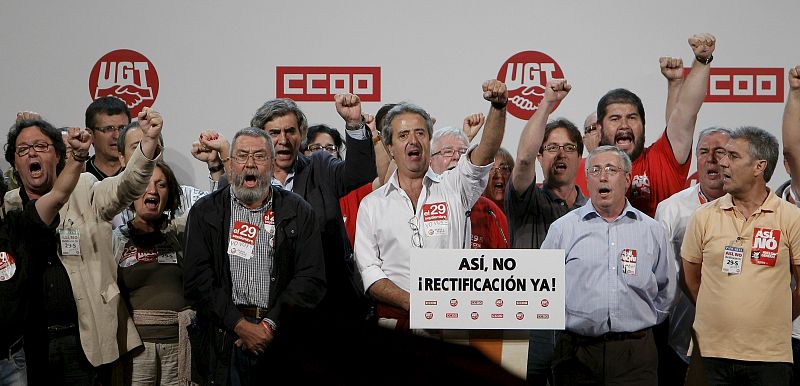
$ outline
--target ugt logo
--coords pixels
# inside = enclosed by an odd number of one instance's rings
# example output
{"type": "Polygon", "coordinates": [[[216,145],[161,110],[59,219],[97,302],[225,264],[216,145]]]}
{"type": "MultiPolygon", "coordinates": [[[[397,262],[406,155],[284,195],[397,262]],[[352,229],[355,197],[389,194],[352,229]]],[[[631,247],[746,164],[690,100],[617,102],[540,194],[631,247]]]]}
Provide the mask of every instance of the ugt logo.
{"type": "MultiPolygon", "coordinates": [[[[528,120],[537,109],[544,96],[545,87],[550,80],[564,78],[563,71],[556,61],[546,54],[538,51],[524,51],[513,55],[502,65],[497,75],[497,79],[506,83],[509,95],[508,112],[519,119],[528,120]]],[[[559,106],[557,102],[553,110],[559,106]]]]}
{"type": "Polygon", "coordinates": [[[145,107],[152,107],[158,94],[159,83],[157,73],[152,63],[141,53],[127,49],[119,49],[110,52],[101,57],[95,64],[91,71],[89,79],[89,90],[92,100],[107,96],[113,96],[123,100],[131,111],[132,116],[136,115],[145,107]]]}

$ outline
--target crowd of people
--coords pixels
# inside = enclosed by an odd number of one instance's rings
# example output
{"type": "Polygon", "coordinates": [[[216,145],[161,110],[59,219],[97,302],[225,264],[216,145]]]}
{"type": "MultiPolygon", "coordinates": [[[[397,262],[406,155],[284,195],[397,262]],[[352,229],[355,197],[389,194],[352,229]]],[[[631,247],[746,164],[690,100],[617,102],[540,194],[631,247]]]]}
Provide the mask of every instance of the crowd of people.
{"type": "Polygon", "coordinates": [[[266,101],[230,140],[213,129],[199,133],[190,153],[209,168],[209,187],[182,186],[163,157],[162,114],[147,108],[133,118],[123,100],[101,97],[87,107],[85,128],[57,128],[34,112],[20,112],[8,134],[4,158],[12,165],[2,185],[4,218],[0,226],[0,298],[6,307],[0,319],[0,384],[139,385],[251,385],[287,381],[406,384],[460,379],[468,383],[521,384],[520,380],[470,350],[455,350],[429,331],[410,330],[410,257],[418,248],[469,248],[564,249],[566,273],[566,329],[530,331],[526,383],[536,385],[620,384],[629,385],[790,385],[800,378],[796,365],[800,349],[800,290],[797,283],[800,243],[800,66],[791,69],[782,132],[784,165],[792,178],[774,192],[767,186],[778,162],[779,140],[764,129],[711,127],[701,130],[695,146],[695,124],[706,94],[716,40],[711,34],[697,34],[688,39],[694,60],[687,75],[681,58],[660,58],[660,68],[668,83],[665,128],[652,145],[645,147],[645,110],[639,96],[623,88],[606,92],[580,129],[567,118],[550,119],[554,107],[565,100],[573,87],[565,78],[548,81],[541,103],[518,137],[515,157],[503,147],[508,89],[493,78],[480,85],[489,112],[467,114],[462,125],[434,128],[435,120],[425,108],[406,102],[386,104],[372,115],[364,110],[357,94],[336,95],[334,102],[344,130],[331,123],[312,125],[296,103],[286,98],[266,101]],[[686,186],[693,151],[699,183],[686,186]]]}

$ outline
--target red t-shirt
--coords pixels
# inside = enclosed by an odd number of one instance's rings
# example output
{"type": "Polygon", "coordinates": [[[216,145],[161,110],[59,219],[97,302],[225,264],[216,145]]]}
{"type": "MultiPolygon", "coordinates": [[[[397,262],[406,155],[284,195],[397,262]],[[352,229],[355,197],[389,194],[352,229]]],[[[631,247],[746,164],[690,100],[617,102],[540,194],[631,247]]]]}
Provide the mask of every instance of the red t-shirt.
{"type": "Polygon", "coordinates": [[[370,182],[349,193],[340,199],[340,207],[345,227],[351,246],[354,246],[354,239],[356,227],[358,208],[362,199],[372,192],[372,182],[370,182]]]}
{"type": "Polygon", "coordinates": [[[503,249],[510,248],[510,244],[508,226],[508,221],[502,210],[492,201],[484,196],[480,196],[470,213],[470,217],[472,234],[470,243],[472,249],[503,249]]]}
{"type": "Polygon", "coordinates": [[[691,153],[683,165],[679,164],[675,157],[665,131],[659,139],[649,147],[644,149],[643,153],[632,163],[632,177],[631,186],[628,192],[628,198],[633,206],[653,218],[658,204],[675,193],[685,188],[690,164],[691,153]]]}

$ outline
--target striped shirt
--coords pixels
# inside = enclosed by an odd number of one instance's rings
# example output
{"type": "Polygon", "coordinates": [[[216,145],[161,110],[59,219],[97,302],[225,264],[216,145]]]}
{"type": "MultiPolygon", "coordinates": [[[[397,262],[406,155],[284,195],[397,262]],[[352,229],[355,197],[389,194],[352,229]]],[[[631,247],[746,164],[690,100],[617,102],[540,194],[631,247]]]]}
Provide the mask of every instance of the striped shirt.
{"type": "Polygon", "coordinates": [[[677,277],[672,248],[668,244],[665,229],[657,222],[631,206],[628,201],[622,214],[613,221],[607,221],[597,213],[590,200],[584,206],[565,215],[553,223],[542,245],[542,249],[564,249],[566,274],[566,330],[585,336],[599,336],[609,332],[632,332],[651,327],[665,320],[672,305],[676,290],[677,277]]]}
{"type": "Polygon", "coordinates": [[[272,211],[272,195],[266,204],[256,209],[249,209],[236,199],[231,188],[231,212],[230,227],[232,231],[237,220],[258,227],[258,231],[250,259],[230,254],[229,258],[232,284],[232,296],[234,304],[238,305],[253,306],[268,308],[271,273],[274,255],[275,229],[274,219],[271,225],[266,224],[265,214],[272,211]]]}

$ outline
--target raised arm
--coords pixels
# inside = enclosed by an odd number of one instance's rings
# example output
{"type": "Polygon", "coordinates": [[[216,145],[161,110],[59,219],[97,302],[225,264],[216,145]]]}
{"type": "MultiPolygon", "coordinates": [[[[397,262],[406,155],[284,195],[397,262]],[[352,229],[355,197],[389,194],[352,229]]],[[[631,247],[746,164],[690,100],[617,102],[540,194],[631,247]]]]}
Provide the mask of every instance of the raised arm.
{"type": "Polygon", "coordinates": [[[335,98],[336,110],[345,122],[346,126],[345,140],[347,148],[347,156],[343,162],[331,158],[327,172],[328,180],[338,197],[342,197],[365,184],[373,181],[378,175],[376,168],[376,156],[374,146],[371,140],[371,132],[366,126],[362,115],[360,99],[356,94],[337,94],[335,98]]]}
{"type": "Polygon", "coordinates": [[[229,154],[230,149],[228,141],[219,132],[212,130],[205,130],[199,136],[198,140],[192,144],[191,154],[197,159],[207,164],[211,181],[218,181],[229,169],[229,163],[230,159],[229,154]]]}
{"type": "Polygon", "coordinates": [[[682,58],[664,57],[659,58],[660,71],[667,81],[667,100],[665,110],[665,123],[667,123],[672,112],[676,104],[678,96],[684,80],[683,62],[682,58]]]}
{"type": "Polygon", "coordinates": [[[503,139],[505,129],[506,117],[506,106],[508,99],[508,93],[506,85],[498,80],[488,80],[482,84],[484,98],[492,104],[486,119],[485,128],[481,137],[481,141],[475,149],[470,154],[470,160],[472,164],[482,166],[487,165],[494,161],[495,155],[501,144],[503,139]]]}
{"type": "Polygon", "coordinates": [[[788,76],[789,90],[783,116],[782,133],[783,149],[784,157],[788,164],[790,172],[792,176],[792,186],[796,192],[800,184],[800,65],[798,65],[789,70],[788,76]]]}
{"type": "Polygon", "coordinates": [[[535,180],[535,161],[542,143],[547,122],[551,112],[560,101],[564,99],[572,88],[565,79],[555,79],[548,82],[542,101],[533,115],[526,124],[522,132],[518,145],[516,163],[512,173],[512,186],[517,193],[524,192],[535,180]]]}
{"type": "Polygon", "coordinates": [[[688,161],[691,150],[696,119],[705,97],[707,91],[710,68],[709,64],[713,58],[713,52],[715,48],[715,37],[707,33],[692,36],[688,41],[695,56],[691,71],[684,81],[672,112],[669,117],[666,131],[676,160],[682,164],[688,161]]]}
{"type": "Polygon", "coordinates": [[[467,115],[464,119],[462,128],[470,143],[477,135],[477,134],[483,126],[486,119],[483,113],[476,113],[467,115]]]}
{"type": "Polygon", "coordinates": [[[45,224],[50,224],[55,218],[61,208],[65,205],[73,191],[83,170],[84,163],[89,157],[89,148],[92,142],[92,137],[87,131],[74,127],[69,129],[65,135],[65,139],[69,148],[65,165],[54,184],[53,188],[46,194],[36,201],[35,205],[39,216],[45,224]]]}

